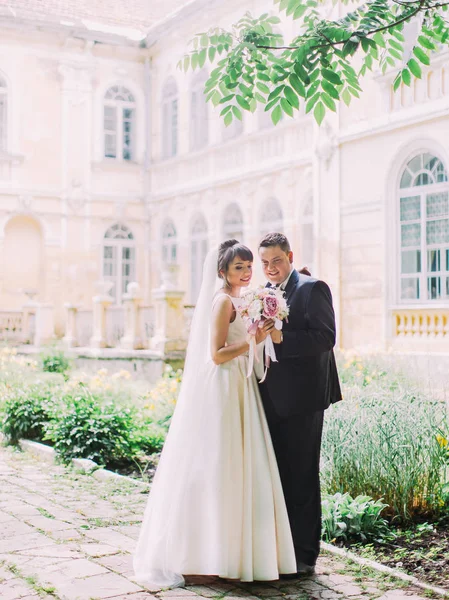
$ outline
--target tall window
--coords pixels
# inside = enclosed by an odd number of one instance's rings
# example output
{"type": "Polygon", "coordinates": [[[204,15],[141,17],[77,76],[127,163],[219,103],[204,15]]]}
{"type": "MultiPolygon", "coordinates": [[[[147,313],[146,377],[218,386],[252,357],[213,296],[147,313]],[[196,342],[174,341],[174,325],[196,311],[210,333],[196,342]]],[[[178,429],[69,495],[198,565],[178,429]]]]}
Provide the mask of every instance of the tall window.
{"type": "Polygon", "coordinates": [[[136,265],[135,264],[135,246],[134,237],[131,231],[123,224],[115,224],[107,230],[104,238],[103,255],[103,278],[114,283],[110,293],[117,304],[121,303],[123,294],[127,292],[127,287],[129,283],[135,280],[136,265]]]}
{"type": "Polygon", "coordinates": [[[446,168],[439,158],[429,153],[422,153],[411,159],[404,170],[400,181],[399,198],[399,215],[400,229],[399,234],[401,258],[399,297],[403,302],[412,301],[430,302],[449,298],[449,186],[446,168]]]}
{"type": "Polygon", "coordinates": [[[301,263],[308,267],[313,276],[316,276],[314,264],[315,252],[314,221],[314,213],[313,198],[311,195],[306,202],[302,214],[300,246],[301,250],[301,263]]]}
{"type": "Polygon", "coordinates": [[[178,92],[176,83],[174,79],[170,78],[166,82],[163,88],[162,97],[162,152],[164,158],[169,158],[175,156],[178,150],[178,92]]]}
{"type": "Polygon", "coordinates": [[[207,78],[207,72],[203,70],[193,79],[191,93],[190,135],[190,150],[198,150],[204,147],[208,144],[208,108],[204,91],[204,85],[207,78]]]}
{"type": "Polygon", "coordinates": [[[191,255],[191,299],[193,304],[195,304],[197,300],[201,286],[203,266],[208,250],[208,239],[207,224],[202,214],[199,214],[194,220],[191,230],[191,245],[190,249],[191,255]]]}
{"type": "Polygon", "coordinates": [[[118,160],[130,161],[134,159],[136,127],[135,119],[136,113],[136,106],[134,97],[129,90],[124,87],[119,85],[115,85],[110,88],[105,95],[104,106],[104,156],[118,160]]]}
{"type": "Polygon", "coordinates": [[[171,220],[167,220],[163,226],[162,235],[162,258],[164,263],[177,263],[177,251],[176,230],[174,224],[171,220]]]}
{"type": "Polygon", "coordinates": [[[261,237],[271,232],[283,232],[283,215],[281,207],[279,203],[275,198],[268,199],[263,206],[261,212],[260,231],[261,237]]]}
{"type": "Polygon", "coordinates": [[[225,240],[235,239],[243,243],[243,216],[239,206],[234,202],[228,205],[225,210],[223,222],[223,236],[225,240]]]}
{"type": "Polygon", "coordinates": [[[7,151],[7,87],[5,79],[0,75],[0,151],[7,151]]]}

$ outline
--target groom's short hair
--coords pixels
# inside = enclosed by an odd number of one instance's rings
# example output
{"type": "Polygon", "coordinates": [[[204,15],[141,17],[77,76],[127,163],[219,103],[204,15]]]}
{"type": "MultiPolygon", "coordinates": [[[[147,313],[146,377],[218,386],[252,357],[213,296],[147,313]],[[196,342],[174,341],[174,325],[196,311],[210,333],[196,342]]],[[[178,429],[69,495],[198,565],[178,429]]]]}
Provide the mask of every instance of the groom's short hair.
{"type": "Polygon", "coordinates": [[[263,239],[259,242],[259,248],[265,247],[274,247],[278,246],[288,255],[291,251],[290,244],[286,236],[281,233],[277,232],[273,232],[265,235],[263,239]]]}

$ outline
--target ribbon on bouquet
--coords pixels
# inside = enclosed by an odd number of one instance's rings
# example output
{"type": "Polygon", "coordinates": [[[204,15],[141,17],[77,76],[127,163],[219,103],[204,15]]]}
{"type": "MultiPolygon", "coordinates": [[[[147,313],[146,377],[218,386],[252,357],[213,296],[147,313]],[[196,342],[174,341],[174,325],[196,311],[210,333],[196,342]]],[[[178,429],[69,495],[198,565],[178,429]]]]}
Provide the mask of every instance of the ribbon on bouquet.
{"type": "MultiPolygon", "coordinates": [[[[247,374],[247,378],[251,377],[253,370],[255,361],[259,363],[259,358],[257,352],[257,348],[255,334],[259,325],[259,320],[250,325],[248,332],[249,334],[249,356],[247,374]]],[[[273,342],[271,337],[269,334],[265,341],[265,369],[264,374],[260,382],[261,384],[265,381],[270,363],[270,361],[277,362],[277,359],[273,342]]],[[[282,327],[280,320],[279,323],[276,323],[277,328],[282,327]]]]}

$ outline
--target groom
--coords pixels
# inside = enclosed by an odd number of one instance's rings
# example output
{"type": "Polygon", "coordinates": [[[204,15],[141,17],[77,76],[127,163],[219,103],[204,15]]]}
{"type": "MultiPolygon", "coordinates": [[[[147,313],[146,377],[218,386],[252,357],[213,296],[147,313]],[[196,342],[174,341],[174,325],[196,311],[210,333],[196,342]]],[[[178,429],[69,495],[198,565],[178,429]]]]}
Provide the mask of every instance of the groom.
{"type": "Polygon", "coordinates": [[[259,245],[259,254],[264,272],[270,284],[283,289],[290,309],[288,322],[284,322],[282,331],[273,331],[272,336],[278,362],[271,362],[265,382],[261,386],[261,393],[277,459],[294,542],[298,575],[312,574],[318,557],[321,532],[321,503],[319,473],[319,466],[324,410],[342,398],[333,350],[336,337],[335,319],[330,289],[325,283],[297,271],[293,267],[293,254],[287,239],[282,233],[270,233],[263,238],[259,245]]]}

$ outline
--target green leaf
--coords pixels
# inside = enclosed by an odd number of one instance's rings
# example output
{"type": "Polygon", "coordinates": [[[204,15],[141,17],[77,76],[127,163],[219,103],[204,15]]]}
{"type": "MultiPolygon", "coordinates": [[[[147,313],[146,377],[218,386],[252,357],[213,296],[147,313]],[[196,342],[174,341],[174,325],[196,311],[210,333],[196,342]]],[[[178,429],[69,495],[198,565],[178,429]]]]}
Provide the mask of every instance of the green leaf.
{"type": "Polygon", "coordinates": [[[277,125],[281,119],[282,117],[282,110],[280,106],[279,105],[272,111],[271,116],[271,118],[274,125],[277,125]]]}
{"type": "Polygon", "coordinates": [[[215,91],[211,98],[212,98],[212,102],[215,107],[220,103],[221,97],[220,93],[217,91],[215,91]]]}
{"type": "Polygon", "coordinates": [[[321,99],[328,108],[334,112],[336,112],[336,105],[334,101],[328,94],[324,93],[321,94],[321,99]]]}
{"type": "Polygon", "coordinates": [[[304,86],[299,78],[296,74],[291,74],[289,78],[289,81],[291,85],[298,95],[304,98],[306,97],[306,91],[304,86]]]}
{"type": "Polygon", "coordinates": [[[399,72],[396,77],[393,84],[393,90],[396,91],[400,86],[402,82],[401,72],[399,72]]]}
{"type": "Polygon", "coordinates": [[[266,104],[265,108],[265,112],[269,112],[273,106],[274,106],[279,103],[279,97],[276,97],[276,98],[266,104]]]}
{"type": "Polygon", "coordinates": [[[257,78],[260,80],[264,81],[269,82],[271,81],[268,75],[265,74],[267,73],[262,72],[258,72],[257,74],[257,78]]]}
{"type": "Polygon", "coordinates": [[[250,110],[250,105],[247,100],[246,100],[241,96],[237,95],[236,98],[237,103],[244,109],[246,110],[250,110]]]}
{"type": "Polygon", "coordinates": [[[228,112],[224,118],[224,125],[227,127],[231,124],[233,119],[232,112],[231,110],[230,112],[228,112]]]}
{"type": "Polygon", "coordinates": [[[407,65],[409,69],[414,76],[419,79],[422,77],[422,71],[420,66],[416,60],[412,58],[408,61],[407,65]]]}
{"type": "Polygon", "coordinates": [[[338,92],[336,88],[330,83],[326,80],[322,79],[321,86],[324,91],[329,95],[334,98],[334,99],[339,100],[340,97],[338,92]]]}
{"type": "Polygon", "coordinates": [[[411,84],[411,76],[410,71],[406,68],[405,67],[402,71],[402,81],[403,81],[405,85],[410,86],[411,84]]]}
{"type": "Polygon", "coordinates": [[[205,64],[207,57],[207,50],[208,49],[204,48],[200,51],[199,56],[198,64],[200,68],[203,68],[205,64]]]}
{"type": "Polygon", "coordinates": [[[228,105],[220,112],[220,116],[224,116],[226,114],[231,110],[232,110],[232,105],[228,105]]]}
{"type": "Polygon", "coordinates": [[[235,106],[232,106],[232,111],[234,115],[237,119],[242,120],[243,118],[243,116],[240,110],[240,109],[235,106]]]}
{"type": "Polygon", "coordinates": [[[337,85],[342,85],[342,81],[339,75],[333,71],[329,69],[323,68],[321,71],[322,76],[330,82],[337,85]]]}
{"type": "Polygon", "coordinates": [[[428,38],[422,35],[418,37],[418,42],[425,48],[431,50],[435,50],[436,47],[435,46],[428,38]]]}
{"type": "Polygon", "coordinates": [[[269,94],[270,92],[270,91],[269,87],[265,84],[261,82],[257,82],[256,85],[259,90],[266,94],[269,94]]]}
{"type": "Polygon", "coordinates": [[[208,54],[209,60],[211,63],[213,62],[216,55],[216,48],[211,46],[210,48],[209,46],[208,54]]]}
{"type": "Polygon", "coordinates": [[[315,119],[319,126],[322,122],[325,116],[325,108],[322,102],[321,101],[316,104],[314,111],[314,115],[315,119]]]}
{"type": "Polygon", "coordinates": [[[296,20],[300,18],[304,15],[307,10],[308,7],[302,4],[300,4],[295,10],[293,13],[293,20],[296,20]]]}
{"type": "Polygon", "coordinates": [[[430,65],[430,60],[427,54],[419,47],[415,46],[413,49],[413,52],[420,62],[426,65],[430,65]]]}
{"type": "Polygon", "coordinates": [[[352,98],[350,92],[349,94],[349,90],[347,88],[343,90],[342,95],[342,99],[346,106],[349,106],[352,98]]]}
{"type": "Polygon", "coordinates": [[[280,103],[280,105],[282,109],[285,113],[291,117],[293,117],[293,109],[291,105],[285,98],[281,98],[280,103]]]}
{"type": "Polygon", "coordinates": [[[202,47],[207,47],[209,44],[209,39],[207,35],[208,34],[203,34],[200,39],[200,43],[202,47]]]}
{"type": "Polygon", "coordinates": [[[190,63],[190,56],[188,55],[187,54],[184,58],[183,67],[184,71],[187,71],[189,67],[190,63]]]}
{"type": "Polygon", "coordinates": [[[199,60],[199,56],[197,52],[196,52],[191,55],[191,64],[192,70],[195,70],[197,68],[199,60]]]}
{"type": "Polygon", "coordinates": [[[384,36],[381,32],[377,32],[373,35],[373,39],[376,43],[378,45],[383,48],[387,47],[386,46],[384,38],[384,36]]]}
{"type": "Polygon", "coordinates": [[[309,113],[312,109],[318,100],[320,96],[319,92],[318,94],[317,92],[308,102],[306,106],[306,113],[309,113]]]}
{"type": "Polygon", "coordinates": [[[294,108],[299,109],[299,100],[297,95],[293,90],[293,89],[288,86],[285,86],[284,93],[286,98],[290,105],[294,108]]]}
{"type": "Polygon", "coordinates": [[[232,100],[233,99],[235,94],[230,94],[226,96],[222,98],[221,97],[220,103],[223,104],[228,102],[232,100]]]}
{"type": "Polygon", "coordinates": [[[277,87],[268,95],[267,102],[269,102],[281,94],[285,86],[283,85],[281,85],[277,87]]]}

